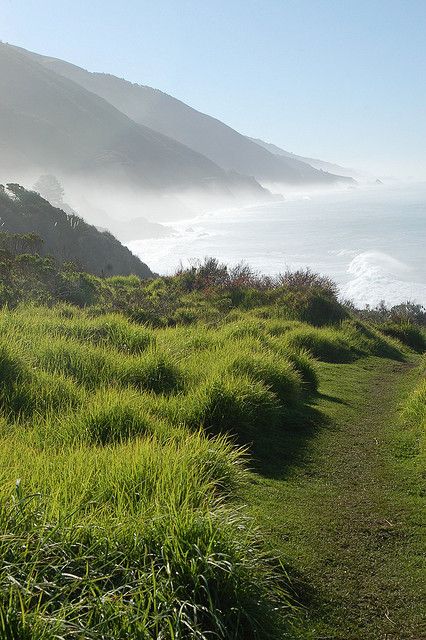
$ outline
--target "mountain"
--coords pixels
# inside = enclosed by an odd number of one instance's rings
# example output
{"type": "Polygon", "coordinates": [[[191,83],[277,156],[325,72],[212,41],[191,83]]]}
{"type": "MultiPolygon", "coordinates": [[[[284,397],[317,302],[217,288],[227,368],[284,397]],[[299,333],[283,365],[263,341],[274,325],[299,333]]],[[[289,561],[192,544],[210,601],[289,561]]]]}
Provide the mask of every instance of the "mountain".
{"type": "Polygon", "coordinates": [[[34,191],[28,191],[17,184],[9,184],[5,187],[0,185],[0,231],[15,234],[35,234],[43,240],[38,252],[42,255],[53,255],[60,263],[72,261],[89,273],[106,276],[134,274],[142,278],[149,278],[154,276],[150,269],[109,233],[102,233],[78,217],[53,206],[34,191]]]}
{"type": "Polygon", "coordinates": [[[291,159],[308,164],[318,170],[340,175],[341,176],[352,177],[357,176],[358,171],[318,159],[300,156],[287,151],[271,143],[269,143],[257,138],[248,138],[253,142],[257,144],[273,154],[291,159]]]}
{"type": "Polygon", "coordinates": [[[138,190],[142,188],[153,191],[196,189],[219,193],[232,197],[232,189],[244,188],[261,195],[266,193],[256,182],[243,176],[229,175],[210,160],[180,143],[133,121],[107,101],[41,64],[22,50],[5,44],[0,44],[0,172],[8,174],[29,171],[67,176],[94,181],[100,185],[126,185],[138,190]]]}
{"type": "Polygon", "coordinates": [[[220,121],[196,110],[169,95],[151,87],[132,83],[108,74],[90,72],[62,60],[25,52],[25,54],[48,70],[76,83],[85,89],[101,97],[135,122],[180,142],[199,154],[204,156],[227,172],[233,171],[243,175],[252,176],[261,183],[294,184],[328,184],[336,182],[351,182],[351,179],[319,170],[295,156],[279,155],[236,131],[220,121]]]}

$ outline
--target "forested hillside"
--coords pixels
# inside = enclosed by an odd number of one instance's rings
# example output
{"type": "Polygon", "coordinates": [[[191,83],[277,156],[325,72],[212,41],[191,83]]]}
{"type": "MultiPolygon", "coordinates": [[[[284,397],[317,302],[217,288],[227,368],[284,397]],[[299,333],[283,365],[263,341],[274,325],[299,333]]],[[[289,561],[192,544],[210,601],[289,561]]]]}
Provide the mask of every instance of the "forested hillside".
{"type": "MultiPolygon", "coordinates": [[[[8,184],[6,188],[0,184],[0,231],[12,234],[33,234],[38,235],[17,252],[37,253],[43,256],[53,256],[58,263],[73,262],[80,270],[101,276],[124,275],[134,274],[142,278],[152,277],[151,270],[108,232],[102,233],[79,217],[65,212],[52,206],[36,192],[29,191],[16,184],[8,184]]],[[[12,240],[3,241],[14,254],[12,240]]]]}

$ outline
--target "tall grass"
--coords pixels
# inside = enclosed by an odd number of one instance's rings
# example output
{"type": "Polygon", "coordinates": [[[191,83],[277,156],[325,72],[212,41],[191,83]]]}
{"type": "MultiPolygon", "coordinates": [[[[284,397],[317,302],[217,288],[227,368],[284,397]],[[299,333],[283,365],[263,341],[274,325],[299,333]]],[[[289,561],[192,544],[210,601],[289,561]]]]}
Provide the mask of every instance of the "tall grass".
{"type": "Polygon", "coordinates": [[[56,451],[35,451],[31,447],[13,451],[8,440],[3,440],[0,452],[2,481],[0,554],[3,569],[0,573],[4,625],[16,639],[26,625],[30,638],[37,637],[37,626],[66,638],[74,638],[84,626],[86,637],[162,637],[169,638],[188,637],[273,638],[280,624],[274,609],[289,602],[261,550],[249,522],[236,512],[226,508],[220,496],[240,483],[242,455],[224,440],[208,441],[199,433],[160,442],[155,439],[142,439],[112,447],[77,447],[56,451]],[[12,480],[17,477],[21,480],[14,490],[12,480]]]}
{"type": "Polygon", "coordinates": [[[390,336],[400,341],[415,351],[421,353],[426,352],[426,333],[419,327],[410,323],[398,323],[386,322],[379,326],[380,331],[387,336],[390,336]]]}
{"type": "Polygon", "coordinates": [[[64,305],[53,309],[26,307],[0,313],[0,637],[15,640],[95,638],[263,640],[284,637],[286,621],[293,608],[281,570],[263,551],[256,532],[237,501],[245,473],[246,449],[239,449],[234,442],[249,444],[300,417],[318,385],[316,359],[341,363],[369,353],[402,358],[401,345],[366,325],[347,321],[320,328],[282,318],[279,309],[237,313],[215,328],[201,325],[153,330],[130,322],[116,314],[103,316],[64,305]]]}

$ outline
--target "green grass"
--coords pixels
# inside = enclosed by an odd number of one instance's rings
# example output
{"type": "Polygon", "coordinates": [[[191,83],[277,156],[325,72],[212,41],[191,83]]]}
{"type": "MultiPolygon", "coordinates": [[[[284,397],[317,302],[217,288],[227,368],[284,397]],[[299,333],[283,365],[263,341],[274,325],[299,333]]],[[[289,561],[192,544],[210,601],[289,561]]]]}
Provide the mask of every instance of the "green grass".
{"type": "Polygon", "coordinates": [[[370,640],[423,638],[425,632],[423,610],[426,567],[424,560],[425,539],[421,514],[425,511],[424,488],[425,458],[420,457],[419,436],[425,434],[420,422],[424,409],[424,381],[412,395],[412,389],[420,373],[410,364],[370,357],[351,364],[320,364],[320,392],[313,404],[313,420],[302,429],[298,426],[283,433],[279,431],[259,448],[270,452],[261,458],[260,473],[252,475],[245,494],[253,516],[261,523],[264,537],[269,540],[275,553],[286,560],[297,600],[302,606],[289,637],[302,640],[364,638],[370,640]],[[414,445],[407,448],[407,433],[414,445]],[[321,415],[319,426],[314,419],[321,415]]]}
{"type": "MultiPolygon", "coordinates": [[[[0,538],[0,636],[12,640],[65,638],[94,638],[262,640],[291,637],[302,628],[299,585],[275,558],[276,551],[292,574],[295,567],[314,590],[319,580],[309,564],[322,544],[321,532],[337,498],[321,475],[319,487],[310,481],[306,496],[292,492],[292,479],[316,473],[309,461],[322,437],[327,444],[315,464],[318,473],[342,478],[353,452],[333,449],[331,420],[364,419],[373,412],[370,404],[362,415],[344,413],[354,394],[367,393],[379,368],[403,370],[411,356],[402,344],[359,322],[348,321],[321,328],[281,318],[278,312],[241,312],[214,327],[199,324],[154,330],[131,322],[116,314],[104,316],[62,305],[56,308],[21,307],[0,312],[0,515],[2,531],[0,538]],[[290,527],[290,546],[281,544],[286,526],[290,527]],[[394,360],[365,360],[372,355],[388,356],[394,360]],[[293,554],[303,554],[303,562],[298,565],[293,554]],[[297,534],[299,522],[307,541],[297,534]]],[[[364,438],[370,437],[365,423],[364,438]]],[[[350,429],[342,438],[351,439],[350,429]]]]}
{"type": "Polygon", "coordinates": [[[418,326],[408,323],[386,322],[379,326],[380,330],[384,335],[392,337],[399,340],[406,345],[417,352],[421,353],[426,350],[426,339],[424,331],[418,326]]]}

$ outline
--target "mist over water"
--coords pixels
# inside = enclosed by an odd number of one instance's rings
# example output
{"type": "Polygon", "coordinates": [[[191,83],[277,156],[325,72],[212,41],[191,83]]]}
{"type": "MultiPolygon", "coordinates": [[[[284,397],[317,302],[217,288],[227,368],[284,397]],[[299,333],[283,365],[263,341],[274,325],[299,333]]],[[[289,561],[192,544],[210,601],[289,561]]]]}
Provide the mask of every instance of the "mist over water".
{"type": "Polygon", "coordinates": [[[295,269],[307,266],[331,277],[339,284],[342,296],[353,300],[358,305],[375,304],[383,300],[390,305],[411,299],[426,306],[426,263],[425,256],[426,220],[426,183],[407,185],[377,185],[324,194],[317,193],[310,196],[293,194],[284,201],[261,206],[214,212],[171,225],[175,232],[174,236],[152,240],[134,240],[127,245],[155,271],[162,274],[173,272],[180,262],[186,264],[193,259],[214,256],[230,264],[244,261],[263,273],[274,274],[287,268],[295,269]]]}

